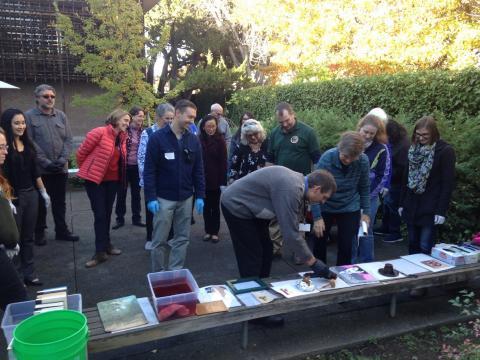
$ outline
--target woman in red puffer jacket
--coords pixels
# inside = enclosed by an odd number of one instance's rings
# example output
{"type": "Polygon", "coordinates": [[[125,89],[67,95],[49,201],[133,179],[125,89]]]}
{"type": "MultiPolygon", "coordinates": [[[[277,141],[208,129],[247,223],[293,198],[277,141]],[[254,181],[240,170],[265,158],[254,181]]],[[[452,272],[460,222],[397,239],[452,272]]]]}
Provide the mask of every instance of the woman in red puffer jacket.
{"type": "Polygon", "coordinates": [[[110,239],[110,219],[116,194],[119,186],[124,186],[125,174],[127,128],[131,120],[130,113],[117,109],[110,114],[106,122],[106,126],[95,128],[89,132],[77,152],[77,161],[79,168],[78,177],[85,179],[85,186],[94,215],[94,222],[96,253],[86,264],[86,268],[91,268],[108,259],[108,255],[120,255],[122,251],[112,246],[110,239]]]}

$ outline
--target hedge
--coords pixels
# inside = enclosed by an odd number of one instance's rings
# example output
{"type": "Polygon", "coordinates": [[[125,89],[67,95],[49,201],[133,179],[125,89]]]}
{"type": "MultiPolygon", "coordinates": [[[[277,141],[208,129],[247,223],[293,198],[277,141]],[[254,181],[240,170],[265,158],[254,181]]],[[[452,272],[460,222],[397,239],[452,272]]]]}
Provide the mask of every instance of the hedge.
{"type": "Polygon", "coordinates": [[[265,123],[267,130],[275,126],[274,111],[276,104],[281,101],[286,101],[292,104],[299,119],[313,127],[319,137],[320,145],[323,150],[335,146],[341,132],[354,128],[360,117],[374,107],[381,107],[405,125],[410,131],[415,121],[423,115],[433,114],[438,122],[442,137],[454,146],[457,155],[456,174],[457,185],[453,197],[446,224],[440,227],[441,240],[455,242],[467,240],[473,232],[480,231],[480,73],[477,68],[460,71],[430,71],[333,80],[320,82],[275,86],[256,87],[236,92],[228,103],[229,117],[237,122],[244,110],[253,111],[255,118],[265,123]]]}

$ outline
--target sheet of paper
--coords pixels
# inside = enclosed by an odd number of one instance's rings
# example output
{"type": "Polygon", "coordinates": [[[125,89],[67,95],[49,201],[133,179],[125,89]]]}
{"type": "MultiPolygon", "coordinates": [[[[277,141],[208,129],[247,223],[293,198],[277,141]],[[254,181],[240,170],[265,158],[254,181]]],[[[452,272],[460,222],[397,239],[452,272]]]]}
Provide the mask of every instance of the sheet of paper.
{"type": "Polygon", "coordinates": [[[232,293],[230,289],[225,285],[209,285],[211,286],[206,286],[199,289],[198,299],[200,303],[205,303],[222,300],[228,309],[229,308],[243,306],[232,293]]]}
{"type": "Polygon", "coordinates": [[[238,298],[245,306],[250,307],[261,305],[261,302],[256,299],[254,295],[251,294],[253,293],[244,293],[242,294],[238,294],[237,296],[238,298]]]}
{"type": "MultiPolygon", "coordinates": [[[[374,262],[358,264],[358,265],[377,279],[381,281],[389,281],[398,279],[403,278],[407,277],[406,276],[400,273],[395,277],[390,277],[381,275],[378,271],[380,269],[384,268],[385,264],[388,263],[392,264],[390,261],[387,261],[383,262],[374,262]]],[[[399,270],[393,265],[392,263],[393,266],[395,270],[399,270]]]]}
{"type": "Polygon", "coordinates": [[[257,288],[259,287],[259,284],[255,281],[245,281],[247,282],[242,282],[233,284],[233,285],[237,291],[238,289],[239,291],[248,289],[257,288]]]}
{"type": "Polygon", "coordinates": [[[257,300],[263,304],[266,304],[271,302],[279,298],[279,296],[272,292],[267,290],[262,290],[260,291],[256,291],[251,293],[257,300]]]}
{"type": "MultiPolygon", "coordinates": [[[[311,280],[319,291],[324,291],[349,287],[356,286],[358,285],[353,284],[349,284],[345,282],[341,279],[337,277],[336,281],[336,285],[334,289],[329,286],[325,286],[330,282],[327,279],[318,277],[312,277],[311,280]]],[[[300,272],[298,273],[301,277],[305,276],[303,275],[310,272],[300,272]]]]}
{"type": "Polygon", "coordinates": [[[429,272],[430,271],[413,263],[404,259],[399,259],[389,260],[388,262],[392,264],[394,268],[406,275],[415,275],[417,274],[429,272]]]}
{"type": "MultiPolygon", "coordinates": [[[[158,318],[157,317],[150,302],[148,297],[142,297],[144,298],[139,298],[137,299],[140,306],[148,322],[148,324],[143,325],[138,327],[138,328],[151,326],[158,324],[159,324],[158,318]]],[[[124,329],[126,330],[112,331],[112,333],[119,333],[131,330],[132,329],[124,329]]]]}
{"type": "Polygon", "coordinates": [[[430,256],[423,254],[413,254],[400,257],[422,267],[433,272],[437,272],[446,270],[454,268],[454,266],[445,263],[430,256]]]}

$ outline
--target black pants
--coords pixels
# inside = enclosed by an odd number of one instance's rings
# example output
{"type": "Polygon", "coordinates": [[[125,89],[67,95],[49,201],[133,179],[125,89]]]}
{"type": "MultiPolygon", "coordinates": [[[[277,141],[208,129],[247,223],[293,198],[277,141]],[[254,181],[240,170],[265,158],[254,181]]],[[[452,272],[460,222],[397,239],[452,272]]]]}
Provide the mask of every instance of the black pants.
{"type": "Polygon", "coordinates": [[[124,223],[124,218],[126,211],[126,199],[128,187],[128,184],[130,184],[131,199],[132,221],[134,223],[141,221],[141,198],[140,191],[139,178],[138,165],[128,165],[126,171],[126,175],[127,187],[119,186],[117,197],[115,212],[116,212],[116,220],[120,223],[124,223]]]}
{"type": "Polygon", "coordinates": [[[212,235],[218,235],[219,230],[220,226],[220,197],[221,193],[219,188],[216,190],[207,190],[206,193],[204,209],[203,214],[205,226],[205,233],[212,235]]]}
{"type": "Polygon", "coordinates": [[[240,275],[242,278],[247,277],[252,277],[257,276],[261,278],[269,277],[270,273],[273,255],[273,245],[269,235],[269,220],[257,219],[242,219],[235,216],[222,205],[222,211],[228,227],[233,245],[236,257],[240,275]]]}
{"type": "Polygon", "coordinates": [[[148,210],[147,201],[145,201],[146,221],[146,241],[152,241],[153,225],[153,214],[148,210]]]}
{"type": "MultiPolygon", "coordinates": [[[[66,187],[68,176],[66,173],[61,173],[55,174],[42,175],[42,180],[51,199],[51,206],[55,227],[56,234],[61,236],[67,234],[69,231],[65,220],[66,206],[66,187]]],[[[47,227],[46,222],[46,218],[47,214],[45,204],[43,199],[39,194],[39,199],[37,220],[35,228],[35,233],[42,234],[47,227]]]]}
{"type": "Polygon", "coordinates": [[[85,183],[86,192],[90,200],[92,210],[94,214],[94,223],[95,239],[96,253],[102,252],[106,252],[110,244],[110,228],[111,216],[115,199],[118,189],[119,183],[116,181],[104,181],[98,185],[95,183],[87,180],[85,183]]]}
{"type": "Polygon", "coordinates": [[[16,213],[15,218],[20,236],[19,241],[20,248],[19,259],[19,271],[25,279],[34,279],[34,234],[38,208],[38,193],[36,189],[31,188],[29,189],[21,190],[17,191],[17,198],[15,202],[17,214],[16,213]]]}
{"type": "Polygon", "coordinates": [[[358,231],[360,220],[360,211],[355,212],[341,213],[321,213],[325,223],[325,230],[323,235],[321,238],[317,238],[313,248],[313,253],[315,257],[326,263],[326,246],[329,232],[334,222],[337,224],[338,231],[337,245],[338,243],[337,261],[336,266],[351,264],[352,260],[352,252],[353,242],[356,238],[358,231]]]}
{"type": "Polygon", "coordinates": [[[0,310],[5,311],[6,306],[11,303],[25,301],[27,300],[27,296],[26,289],[17,272],[14,265],[7,255],[3,248],[0,248],[0,310]]]}

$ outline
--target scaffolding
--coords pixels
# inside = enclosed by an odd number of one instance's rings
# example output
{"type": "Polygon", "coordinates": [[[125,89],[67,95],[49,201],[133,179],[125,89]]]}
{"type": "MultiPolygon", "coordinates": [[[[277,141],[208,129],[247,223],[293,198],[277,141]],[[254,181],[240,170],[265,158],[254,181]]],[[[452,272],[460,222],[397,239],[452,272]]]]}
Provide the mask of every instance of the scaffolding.
{"type": "MultiPolygon", "coordinates": [[[[0,80],[19,82],[25,81],[44,82],[56,82],[87,81],[87,76],[74,70],[79,63],[79,58],[72,56],[62,44],[60,35],[55,27],[55,15],[54,0],[0,0],[0,80]]],[[[71,17],[75,31],[81,32],[81,19],[90,16],[87,5],[85,0],[59,0],[57,2],[60,12],[71,17]]]]}

